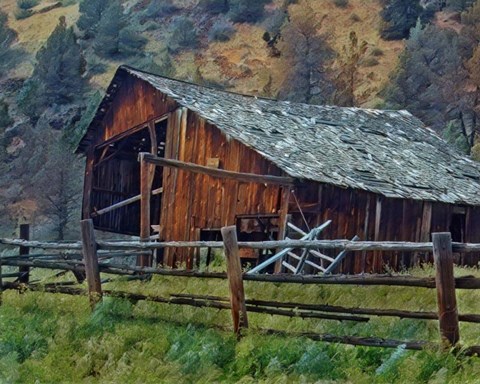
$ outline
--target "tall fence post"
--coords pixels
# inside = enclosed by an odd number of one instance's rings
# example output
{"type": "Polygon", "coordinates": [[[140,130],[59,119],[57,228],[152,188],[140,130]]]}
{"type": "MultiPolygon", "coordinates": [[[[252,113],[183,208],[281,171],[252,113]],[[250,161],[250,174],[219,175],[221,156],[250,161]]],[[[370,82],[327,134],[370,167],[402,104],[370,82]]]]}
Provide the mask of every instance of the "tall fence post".
{"type": "Polygon", "coordinates": [[[232,319],[233,320],[234,332],[239,335],[242,328],[248,328],[248,320],[246,307],[242,272],[236,231],[236,226],[229,226],[221,229],[224,244],[227,267],[227,276],[229,284],[232,319]]]}
{"type": "Polygon", "coordinates": [[[90,304],[93,310],[97,303],[101,301],[102,297],[102,292],[97,251],[97,246],[95,238],[93,222],[91,219],[81,220],[82,250],[88,287],[90,304]]]}
{"type": "MultiPolygon", "coordinates": [[[[151,228],[150,227],[150,210],[151,188],[153,178],[151,176],[151,170],[153,166],[146,162],[144,158],[145,154],[140,152],[139,156],[140,168],[140,188],[141,192],[140,205],[140,241],[145,242],[149,241],[151,228]]],[[[141,267],[152,267],[152,255],[147,253],[137,256],[137,265],[141,267]]]]}
{"type": "Polygon", "coordinates": [[[458,312],[456,299],[455,285],[451,233],[432,233],[434,259],[436,271],[436,282],[438,311],[440,334],[443,341],[447,342],[449,346],[455,346],[459,340],[459,329],[458,312]]]}
{"type": "MultiPolygon", "coordinates": [[[[21,283],[28,284],[29,282],[30,268],[27,266],[21,266],[23,267],[19,267],[19,274],[20,272],[19,281],[21,283]]],[[[30,228],[29,224],[21,224],[20,227],[20,239],[25,240],[30,240],[30,228]]],[[[28,247],[20,246],[19,253],[20,256],[28,255],[29,253],[29,249],[28,247]]]]}

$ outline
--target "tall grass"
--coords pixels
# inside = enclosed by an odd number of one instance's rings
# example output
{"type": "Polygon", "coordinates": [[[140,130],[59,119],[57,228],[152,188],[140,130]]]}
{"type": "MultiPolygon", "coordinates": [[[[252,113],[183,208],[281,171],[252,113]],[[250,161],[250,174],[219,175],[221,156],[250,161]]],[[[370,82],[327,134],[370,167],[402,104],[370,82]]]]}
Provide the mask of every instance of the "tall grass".
{"type": "MultiPolygon", "coordinates": [[[[438,340],[437,322],[375,317],[365,324],[308,319],[294,319],[258,314],[249,314],[250,328],[239,342],[230,331],[231,323],[229,311],[142,302],[134,304],[124,300],[108,298],[91,314],[87,298],[37,292],[20,293],[9,291],[4,293],[4,303],[0,308],[0,383],[147,383],[276,382],[427,383],[475,383],[480,373],[480,359],[463,357],[435,350],[416,352],[407,350],[358,347],[317,342],[299,337],[268,336],[260,330],[267,328],[290,331],[310,331],[343,335],[378,336],[409,340],[438,340]]],[[[295,285],[246,282],[246,297],[276,300],[418,310],[435,310],[435,291],[416,288],[295,285]]],[[[122,279],[106,284],[106,288],[151,294],[189,293],[228,296],[228,289],[225,281],[167,277],[155,277],[149,282],[127,282],[122,279]]],[[[474,291],[458,291],[460,313],[478,313],[478,294],[474,291]]],[[[468,345],[480,343],[477,325],[462,324],[461,340],[468,345]]],[[[471,274],[471,270],[458,270],[457,274],[471,274]]],[[[416,274],[427,274],[431,271],[417,271],[416,274]]]]}

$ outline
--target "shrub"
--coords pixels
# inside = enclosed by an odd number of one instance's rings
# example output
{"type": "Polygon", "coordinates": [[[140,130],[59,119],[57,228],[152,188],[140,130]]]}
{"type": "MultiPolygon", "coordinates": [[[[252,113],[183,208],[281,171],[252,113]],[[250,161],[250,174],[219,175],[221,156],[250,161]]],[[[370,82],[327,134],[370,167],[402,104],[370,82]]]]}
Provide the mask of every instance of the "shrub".
{"type": "Polygon", "coordinates": [[[371,67],[375,66],[379,64],[379,61],[374,57],[367,57],[360,61],[360,65],[364,67],[371,67]]]}
{"type": "Polygon", "coordinates": [[[151,18],[159,18],[166,17],[170,16],[178,10],[178,7],[173,4],[171,0],[162,0],[160,1],[156,0],[152,0],[144,12],[145,16],[151,18]]]}
{"type": "Polygon", "coordinates": [[[373,48],[371,52],[371,56],[379,57],[384,55],[384,53],[382,49],[377,47],[375,48],[373,48]]]}
{"type": "Polygon", "coordinates": [[[9,106],[4,100],[0,100],[0,127],[1,129],[6,128],[13,123],[13,121],[9,113],[9,106]]]}
{"type": "Polygon", "coordinates": [[[264,15],[264,8],[266,3],[268,3],[268,0],[234,0],[230,2],[229,17],[232,21],[237,22],[255,22],[261,19],[264,15]]]}
{"type": "Polygon", "coordinates": [[[169,50],[173,52],[177,52],[181,50],[189,48],[193,48],[197,45],[198,41],[197,31],[193,22],[190,18],[183,16],[179,16],[174,19],[170,27],[170,38],[168,42],[168,46],[169,50]]]}
{"type": "Polygon", "coordinates": [[[233,25],[229,22],[225,20],[219,20],[214,23],[210,30],[208,34],[209,41],[223,41],[221,42],[228,41],[234,35],[235,29],[233,25]]]}
{"type": "Polygon", "coordinates": [[[337,7],[344,8],[348,6],[349,4],[349,0],[333,0],[333,2],[337,7]]]}
{"type": "Polygon", "coordinates": [[[199,5],[204,11],[214,14],[225,13],[229,10],[228,1],[224,0],[200,0],[199,5]]]}
{"type": "Polygon", "coordinates": [[[141,52],[148,41],[145,37],[138,33],[131,27],[123,28],[119,33],[119,52],[124,54],[131,55],[141,52]]]}
{"type": "Polygon", "coordinates": [[[19,20],[25,19],[33,15],[33,12],[29,9],[23,9],[19,8],[15,10],[14,14],[16,19],[19,20]]]}
{"type": "Polygon", "coordinates": [[[350,17],[350,20],[353,22],[360,22],[362,20],[358,14],[354,13],[352,13],[350,17]]]}
{"type": "Polygon", "coordinates": [[[26,10],[30,9],[34,7],[39,4],[39,0],[17,0],[17,6],[19,9],[26,10]]]}

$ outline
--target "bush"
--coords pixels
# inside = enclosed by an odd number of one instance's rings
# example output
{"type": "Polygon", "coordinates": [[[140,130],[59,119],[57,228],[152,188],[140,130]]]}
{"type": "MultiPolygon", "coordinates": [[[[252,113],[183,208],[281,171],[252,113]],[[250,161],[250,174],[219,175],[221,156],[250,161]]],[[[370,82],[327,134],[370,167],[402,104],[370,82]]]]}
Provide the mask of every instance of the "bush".
{"type": "Polygon", "coordinates": [[[211,28],[208,34],[209,41],[220,41],[224,42],[230,40],[235,33],[235,29],[231,23],[225,20],[220,20],[215,22],[211,28]]]}
{"type": "Polygon", "coordinates": [[[17,6],[19,9],[26,10],[30,9],[34,7],[39,4],[39,0],[17,0],[17,6]]]}
{"type": "Polygon", "coordinates": [[[379,61],[374,57],[367,57],[369,58],[365,58],[360,61],[360,65],[364,67],[371,67],[375,66],[379,64],[379,61]]]}
{"type": "Polygon", "coordinates": [[[228,1],[224,0],[200,0],[199,5],[204,11],[214,14],[225,13],[229,11],[228,1]]]}
{"type": "Polygon", "coordinates": [[[145,37],[138,33],[131,27],[123,28],[119,33],[119,52],[124,54],[131,55],[141,52],[145,46],[148,40],[145,37]]]}
{"type": "Polygon", "coordinates": [[[230,2],[229,18],[235,22],[255,22],[261,19],[264,15],[264,10],[265,4],[269,2],[268,0],[234,0],[230,2]]]}
{"type": "Polygon", "coordinates": [[[360,22],[362,20],[358,14],[354,13],[352,13],[350,17],[350,20],[353,22],[360,22]]]}
{"type": "Polygon", "coordinates": [[[14,120],[10,117],[9,110],[9,106],[4,100],[0,100],[0,128],[2,129],[6,128],[12,124],[14,120]]]}
{"type": "Polygon", "coordinates": [[[178,7],[173,4],[171,0],[152,0],[144,12],[145,16],[151,18],[159,18],[166,17],[170,16],[178,10],[178,7]]]}
{"type": "Polygon", "coordinates": [[[349,0],[333,0],[333,2],[337,7],[344,8],[348,6],[349,4],[349,0]]]}
{"type": "Polygon", "coordinates": [[[23,9],[19,8],[15,10],[14,14],[16,19],[19,20],[25,19],[33,15],[33,13],[32,11],[28,9],[23,9]]]}
{"type": "Polygon", "coordinates": [[[171,24],[170,29],[170,38],[168,42],[168,49],[173,52],[177,52],[184,49],[190,48],[194,48],[198,44],[198,40],[197,31],[193,22],[190,18],[183,16],[179,16],[174,19],[171,24]]]}
{"type": "Polygon", "coordinates": [[[378,57],[383,56],[384,54],[383,50],[381,48],[375,47],[377,48],[373,48],[371,52],[371,56],[378,57]]]}

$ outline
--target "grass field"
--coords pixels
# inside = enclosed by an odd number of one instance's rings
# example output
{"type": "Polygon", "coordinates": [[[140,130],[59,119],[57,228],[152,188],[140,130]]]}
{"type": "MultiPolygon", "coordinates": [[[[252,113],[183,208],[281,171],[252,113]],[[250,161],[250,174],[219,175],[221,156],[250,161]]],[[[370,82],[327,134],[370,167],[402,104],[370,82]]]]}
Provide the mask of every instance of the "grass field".
{"type": "MultiPolygon", "coordinates": [[[[366,324],[309,319],[305,320],[249,313],[250,328],[239,342],[232,335],[229,311],[142,302],[134,304],[124,300],[108,298],[91,314],[86,298],[35,292],[20,293],[7,291],[0,310],[0,383],[124,383],[243,382],[288,383],[292,382],[389,383],[477,383],[480,372],[480,358],[467,358],[435,350],[417,352],[398,349],[367,348],[315,342],[305,338],[272,336],[262,333],[263,328],[296,332],[308,331],[341,335],[378,336],[406,340],[438,340],[437,322],[374,317],[366,324]]],[[[361,306],[418,310],[435,310],[435,291],[415,288],[314,286],[246,282],[246,296],[251,298],[361,306]]],[[[157,277],[149,282],[135,282],[117,281],[104,287],[166,296],[172,293],[189,293],[227,296],[228,289],[225,281],[190,278],[157,277]]],[[[475,291],[457,291],[460,313],[478,313],[479,294],[475,291]]],[[[478,325],[461,323],[461,338],[465,345],[480,344],[478,325]]],[[[457,275],[472,274],[472,270],[457,269],[457,275]]],[[[431,274],[431,269],[416,274],[431,274]]]]}

